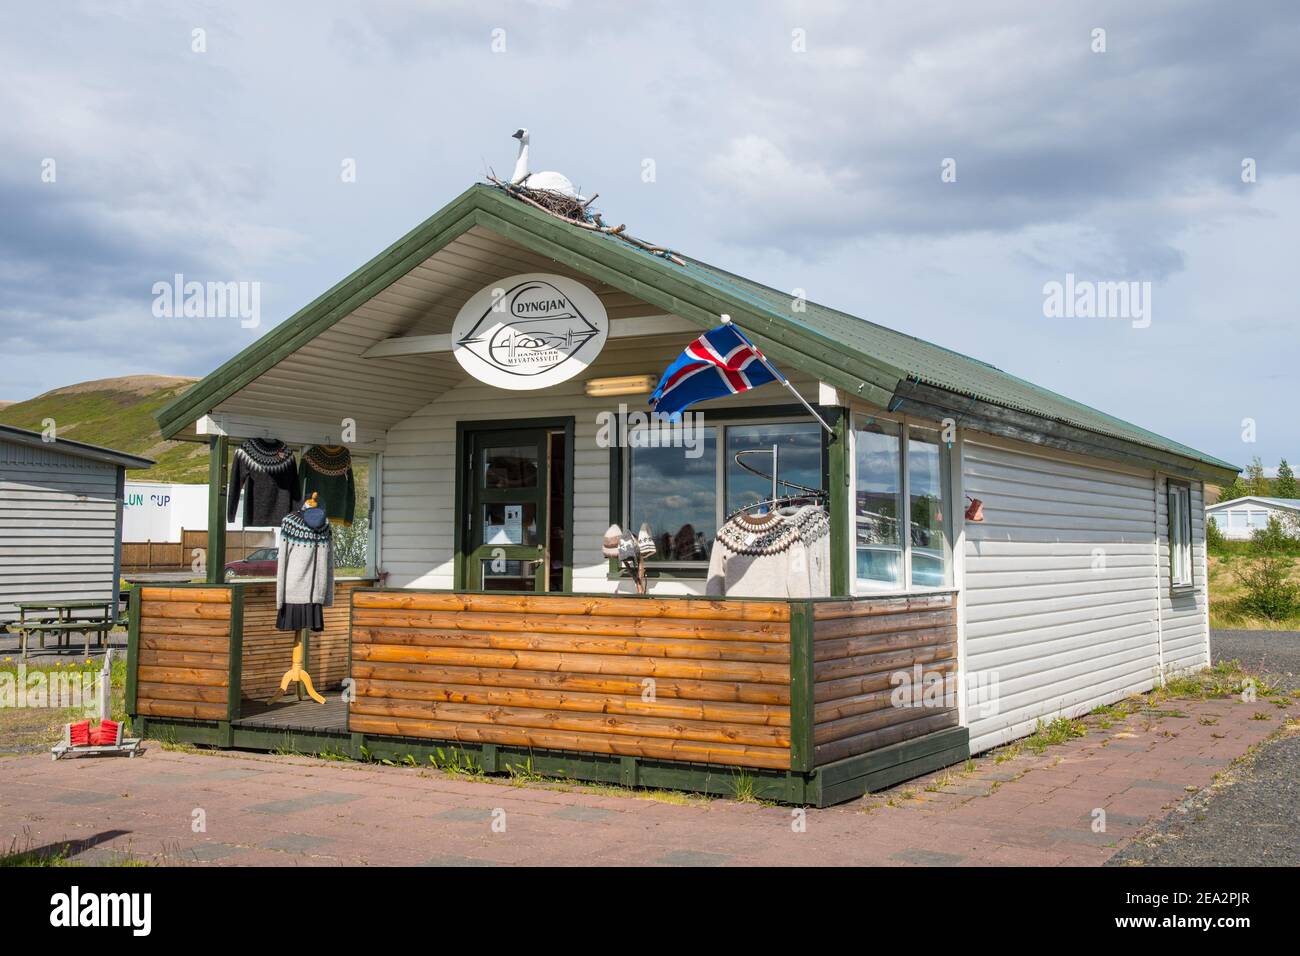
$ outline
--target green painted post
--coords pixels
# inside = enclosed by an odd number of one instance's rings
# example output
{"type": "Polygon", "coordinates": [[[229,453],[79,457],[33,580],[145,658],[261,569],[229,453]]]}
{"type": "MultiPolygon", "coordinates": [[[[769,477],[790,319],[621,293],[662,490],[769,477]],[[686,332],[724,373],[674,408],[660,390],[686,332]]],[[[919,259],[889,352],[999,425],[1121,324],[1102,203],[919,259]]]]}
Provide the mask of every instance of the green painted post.
{"type": "Polygon", "coordinates": [[[850,546],[853,516],[850,500],[851,491],[849,487],[850,473],[848,422],[848,409],[838,408],[831,424],[835,434],[829,438],[827,476],[829,500],[831,563],[830,573],[831,597],[850,597],[850,569],[853,559],[850,546]]]}
{"type": "Polygon", "coordinates": [[[227,721],[234,722],[240,718],[242,697],[242,653],[244,606],[244,585],[231,586],[231,607],[229,641],[227,721]]]}
{"type": "Polygon", "coordinates": [[[791,601],[790,606],[790,673],[791,771],[809,772],[814,768],[814,729],[813,612],[814,604],[810,601],[791,601]]]}
{"type": "Polygon", "coordinates": [[[208,546],[206,556],[207,584],[222,584],[226,552],[227,473],[226,466],[228,441],[225,435],[210,438],[209,469],[208,546]]]}
{"type": "Polygon", "coordinates": [[[125,694],[125,708],[134,729],[137,721],[137,700],[140,627],[141,599],[141,584],[135,584],[128,595],[128,639],[125,694]]]}

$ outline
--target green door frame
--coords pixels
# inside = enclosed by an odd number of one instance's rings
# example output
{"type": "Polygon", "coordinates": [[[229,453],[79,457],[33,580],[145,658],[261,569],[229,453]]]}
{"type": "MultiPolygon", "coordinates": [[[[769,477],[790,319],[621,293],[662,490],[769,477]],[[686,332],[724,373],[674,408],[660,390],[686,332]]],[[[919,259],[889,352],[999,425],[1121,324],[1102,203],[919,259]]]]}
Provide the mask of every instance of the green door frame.
{"type": "MultiPolygon", "coordinates": [[[[454,581],[458,590],[481,589],[481,584],[475,566],[474,552],[488,546],[472,546],[481,536],[481,515],[472,512],[474,483],[479,477],[480,464],[470,458],[476,436],[489,433],[494,439],[513,440],[529,434],[563,431],[565,437],[563,506],[562,593],[572,593],[574,416],[527,419],[470,421],[457,421],[454,545],[454,581]]],[[[545,483],[539,482],[538,494],[539,536],[547,535],[550,502],[547,497],[545,483]]],[[[507,560],[535,560],[533,546],[499,546],[505,551],[507,560]]],[[[540,444],[546,473],[550,472],[550,440],[547,436],[540,444]]],[[[550,572],[544,562],[537,589],[543,589],[550,572]]],[[[504,493],[513,500],[523,498],[516,488],[504,493]]]]}

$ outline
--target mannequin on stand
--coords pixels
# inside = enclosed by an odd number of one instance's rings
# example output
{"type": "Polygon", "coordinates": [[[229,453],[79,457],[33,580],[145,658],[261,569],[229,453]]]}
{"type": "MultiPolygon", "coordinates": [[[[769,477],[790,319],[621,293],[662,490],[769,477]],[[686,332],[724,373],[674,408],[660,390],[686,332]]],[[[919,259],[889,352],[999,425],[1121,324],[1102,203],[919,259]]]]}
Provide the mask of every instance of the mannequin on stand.
{"type": "Polygon", "coordinates": [[[296,682],[298,698],[302,699],[303,692],[322,705],[326,702],[315,690],[306,667],[308,632],[324,630],[323,608],[332,605],[334,588],[332,532],[324,507],[320,503],[314,491],[301,508],[285,517],[281,525],[281,543],[277,571],[277,629],[297,631],[291,668],[283,675],[278,693],[268,703],[274,703],[296,682]]]}

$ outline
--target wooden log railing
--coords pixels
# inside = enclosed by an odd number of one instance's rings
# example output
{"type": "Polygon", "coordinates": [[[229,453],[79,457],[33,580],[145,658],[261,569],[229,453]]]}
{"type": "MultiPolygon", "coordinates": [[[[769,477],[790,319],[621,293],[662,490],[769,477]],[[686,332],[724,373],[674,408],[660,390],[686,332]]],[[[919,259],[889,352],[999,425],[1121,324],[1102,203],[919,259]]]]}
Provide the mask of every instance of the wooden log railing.
{"type": "Polygon", "coordinates": [[[957,638],[955,593],[889,598],[864,598],[835,602],[816,602],[812,608],[813,757],[816,767],[957,725],[957,638]]]}
{"type": "Polygon", "coordinates": [[[127,706],[130,713],[146,717],[226,721],[231,719],[232,703],[237,707],[238,674],[231,669],[232,659],[237,658],[239,626],[239,595],[230,587],[145,587],[134,588],[131,594],[131,626],[128,668],[127,706]]]}
{"type": "MultiPolygon", "coordinates": [[[[466,593],[372,589],[351,581],[337,594],[324,635],[315,635],[314,674],[323,688],[353,678],[347,729],[351,734],[604,755],[805,773],[958,726],[955,594],[811,601],[466,593]]],[[[292,649],[292,633],[274,630],[274,591],[269,584],[139,587],[132,592],[128,712],[149,719],[217,722],[226,741],[246,699],[265,699],[275,691],[292,649]]]]}
{"type": "Polygon", "coordinates": [[[535,596],[358,590],[353,596],[352,667],[356,696],[350,705],[349,728],[353,732],[775,769],[790,768],[790,607],[784,602],[542,595],[535,596]]]}
{"type": "MultiPolygon", "coordinates": [[[[297,632],[276,629],[275,584],[269,581],[217,585],[138,586],[131,593],[128,675],[128,712],[146,718],[174,718],[228,723],[239,719],[246,701],[266,701],[278,691],[281,678],[290,665],[297,632]]],[[[350,664],[350,591],[371,582],[361,579],[336,581],[334,605],[324,612],[325,630],[310,634],[308,668],[320,690],[339,687],[348,676],[350,664]]]]}

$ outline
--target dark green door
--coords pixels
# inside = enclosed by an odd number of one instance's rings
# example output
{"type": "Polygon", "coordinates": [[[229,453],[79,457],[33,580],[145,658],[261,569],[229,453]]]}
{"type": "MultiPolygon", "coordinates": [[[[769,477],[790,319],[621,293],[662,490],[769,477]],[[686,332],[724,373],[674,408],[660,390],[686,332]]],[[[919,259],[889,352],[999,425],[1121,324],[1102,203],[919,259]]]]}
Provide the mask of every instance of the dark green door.
{"type": "Polygon", "coordinates": [[[463,475],[469,492],[463,498],[468,509],[464,550],[465,587],[472,590],[547,591],[548,500],[549,482],[549,431],[544,428],[521,429],[472,431],[466,434],[468,457],[463,475]]]}

